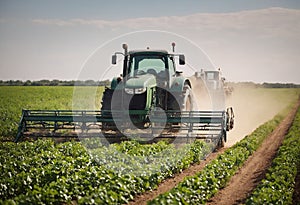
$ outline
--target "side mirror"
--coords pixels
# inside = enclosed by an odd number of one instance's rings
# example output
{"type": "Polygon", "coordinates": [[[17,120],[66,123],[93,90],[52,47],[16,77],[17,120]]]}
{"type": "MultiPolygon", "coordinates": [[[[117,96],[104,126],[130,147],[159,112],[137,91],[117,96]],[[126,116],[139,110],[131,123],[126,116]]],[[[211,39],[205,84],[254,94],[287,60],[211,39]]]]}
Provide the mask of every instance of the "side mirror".
{"type": "Polygon", "coordinates": [[[112,55],[112,63],[113,65],[117,64],[117,55],[112,55]]]}
{"type": "Polygon", "coordinates": [[[185,56],[183,55],[179,55],[179,65],[185,65],[185,56]]]}

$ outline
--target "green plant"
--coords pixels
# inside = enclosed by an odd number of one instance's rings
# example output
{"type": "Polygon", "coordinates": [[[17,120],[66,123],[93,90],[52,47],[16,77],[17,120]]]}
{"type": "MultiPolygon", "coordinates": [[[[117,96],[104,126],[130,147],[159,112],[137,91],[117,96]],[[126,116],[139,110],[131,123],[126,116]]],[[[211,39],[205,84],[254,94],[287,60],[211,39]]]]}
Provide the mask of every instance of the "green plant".
{"type": "Polygon", "coordinates": [[[82,143],[76,142],[69,142],[57,144],[50,140],[40,140],[33,142],[22,142],[17,144],[10,142],[0,143],[0,197],[4,203],[14,202],[18,204],[43,204],[41,203],[54,204],[70,203],[74,200],[81,204],[92,204],[96,202],[104,204],[119,204],[126,203],[139,193],[156,188],[161,181],[186,168],[192,163],[199,161],[210,151],[209,147],[204,143],[198,141],[192,144],[177,148],[170,144],[164,142],[148,145],[142,145],[134,141],[120,143],[108,146],[96,145],[97,139],[86,139],[82,143]],[[89,148],[84,146],[89,144],[89,148]]]}

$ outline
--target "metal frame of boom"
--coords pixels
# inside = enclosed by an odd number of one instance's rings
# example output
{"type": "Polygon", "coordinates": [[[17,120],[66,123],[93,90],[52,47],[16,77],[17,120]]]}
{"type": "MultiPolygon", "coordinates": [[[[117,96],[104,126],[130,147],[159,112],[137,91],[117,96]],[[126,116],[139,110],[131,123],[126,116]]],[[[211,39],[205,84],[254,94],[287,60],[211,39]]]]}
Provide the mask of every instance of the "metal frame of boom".
{"type": "Polygon", "coordinates": [[[128,138],[123,134],[129,129],[128,124],[124,123],[124,118],[129,115],[149,115],[150,121],[149,129],[141,130],[140,134],[139,132],[134,134],[140,137],[151,138],[155,140],[167,138],[198,139],[205,139],[218,142],[224,136],[226,142],[226,130],[227,116],[225,111],[153,111],[150,113],[144,110],[133,110],[127,111],[121,110],[112,112],[108,111],[80,110],[22,110],[22,116],[19,124],[18,131],[15,142],[21,141],[23,137],[42,137],[63,138],[70,137],[74,138],[81,137],[102,137],[115,139],[116,142],[121,139],[128,140],[128,138]],[[118,131],[106,131],[103,134],[101,130],[103,121],[104,122],[121,124],[118,131]],[[153,137],[156,130],[165,130],[153,137]],[[165,126],[169,126],[166,130],[165,126]]]}

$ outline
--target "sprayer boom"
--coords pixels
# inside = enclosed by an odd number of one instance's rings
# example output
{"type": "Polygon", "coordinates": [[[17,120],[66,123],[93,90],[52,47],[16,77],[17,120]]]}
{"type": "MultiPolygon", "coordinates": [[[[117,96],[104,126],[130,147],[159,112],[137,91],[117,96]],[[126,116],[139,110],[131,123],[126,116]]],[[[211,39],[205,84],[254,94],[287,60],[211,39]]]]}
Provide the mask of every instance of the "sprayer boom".
{"type": "Polygon", "coordinates": [[[23,110],[19,126],[17,135],[15,139],[16,143],[24,137],[34,137],[71,138],[89,137],[112,138],[117,141],[123,139],[128,139],[128,134],[131,139],[133,135],[143,139],[174,138],[180,137],[185,138],[218,139],[225,132],[226,134],[227,114],[225,111],[157,111],[148,112],[144,110],[115,111],[112,113],[111,111],[73,110],[23,110]],[[145,129],[137,129],[131,126],[135,119],[140,119],[139,116],[146,116],[145,129]],[[108,123],[112,124],[118,128],[117,130],[102,130],[103,123],[108,123]],[[134,116],[132,120],[125,119],[129,116],[134,116]],[[130,134],[129,130],[134,130],[134,134],[130,134]]]}

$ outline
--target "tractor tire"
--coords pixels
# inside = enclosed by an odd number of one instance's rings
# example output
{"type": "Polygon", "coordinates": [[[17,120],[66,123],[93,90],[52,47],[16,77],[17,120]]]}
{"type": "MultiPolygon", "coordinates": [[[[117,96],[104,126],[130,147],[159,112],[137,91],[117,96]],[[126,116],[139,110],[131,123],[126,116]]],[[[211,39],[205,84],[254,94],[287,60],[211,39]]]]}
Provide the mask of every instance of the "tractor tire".
{"type": "Polygon", "coordinates": [[[111,103],[113,92],[114,91],[108,88],[105,88],[105,90],[102,97],[102,103],[101,101],[102,108],[101,106],[101,111],[104,110],[111,110],[111,103]]]}
{"type": "Polygon", "coordinates": [[[225,139],[222,137],[219,142],[217,148],[221,148],[225,147],[225,139]]]}
{"type": "MultiPolygon", "coordinates": [[[[171,103],[170,102],[172,110],[174,110],[182,112],[191,111],[195,111],[197,108],[195,98],[192,91],[190,86],[186,84],[186,86],[185,84],[182,91],[179,95],[179,93],[173,97],[174,101],[173,99],[171,103]]],[[[179,123],[171,123],[171,132],[176,132],[174,133],[180,132],[181,126],[186,126],[186,125],[179,123]],[[173,127],[175,128],[172,128],[173,127]]]]}
{"type": "Polygon", "coordinates": [[[180,106],[180,110],[183,111],[192,111],[196,110],[197,106],[196,105],[196,101],[194,95],[190,86],[186,84],[187,85],[184,85],[181,99],[182,101],[180,106]]]}
{"type": "MultiPolygon", "coordinates": [[[[102,97],[102,103],[101,101],[102,108],[101,106],[102,115],[105,117],[112,118],[111,113],[107,113],[110,112],[111,111],[112,103],[113,90],[109,89],[110,88],[105,88],[105,90],[102,97]],[[104,112],[107,111],[109,111],[108,112],[104,112]]],[[[102,129],[101,129],[104,135],[106,131],[113,130],[113,132],[116,128],[114,130],[115,124],[116,123],[107,122],[103,122],[102,125],[102,129]]]]}

